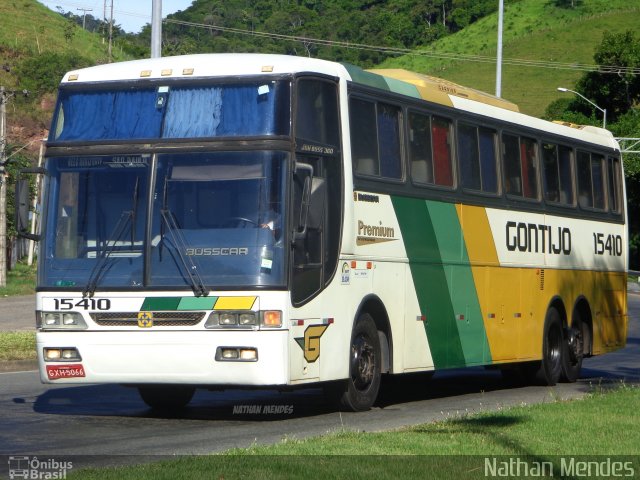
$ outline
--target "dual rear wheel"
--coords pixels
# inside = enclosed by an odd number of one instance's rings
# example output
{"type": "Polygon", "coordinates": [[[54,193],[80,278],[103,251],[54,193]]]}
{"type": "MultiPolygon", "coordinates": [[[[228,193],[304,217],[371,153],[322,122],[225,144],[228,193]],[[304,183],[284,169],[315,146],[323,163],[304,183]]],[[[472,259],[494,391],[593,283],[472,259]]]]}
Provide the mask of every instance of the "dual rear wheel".
{"type": "Polygon", "coordinates": [[[583,359],[585,332],[585,326],[578,313],[574,314],[574,318],[572,326],[566,330],[563,326],[559,311],[552,306],[547,312],[545,320],[543,335],[542,357],[541,361],[536,362],[528,367],[528,374],[535,383],[552,386],[561,380],[569,382],[575,382],[579,376],[583,359]]]}

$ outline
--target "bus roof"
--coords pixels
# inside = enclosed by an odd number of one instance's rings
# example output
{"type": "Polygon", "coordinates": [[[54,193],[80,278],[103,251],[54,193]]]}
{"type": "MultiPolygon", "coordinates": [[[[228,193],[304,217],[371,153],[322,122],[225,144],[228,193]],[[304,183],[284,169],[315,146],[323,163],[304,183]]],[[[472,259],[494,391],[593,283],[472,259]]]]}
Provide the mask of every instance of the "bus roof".
{"type": "Polygon", "coordinates": [[[345,68],[338,63],[312,58],[270,54],[228,54],[199,54],[136,60],[95,66],[69,72],[63,77],[62,84],[75,83],[149,79],[198,78],[220,76],[235,76],[296,73],[301,72],[314,72],[343,78],[347,76],[345,68]]]}

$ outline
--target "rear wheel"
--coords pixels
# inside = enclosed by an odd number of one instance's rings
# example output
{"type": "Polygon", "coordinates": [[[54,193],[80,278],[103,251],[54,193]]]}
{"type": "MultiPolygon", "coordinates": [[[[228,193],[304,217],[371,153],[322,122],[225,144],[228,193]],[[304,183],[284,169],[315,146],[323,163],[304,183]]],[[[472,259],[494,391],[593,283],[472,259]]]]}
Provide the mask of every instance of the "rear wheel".
{"type": "Polygon", "coordinates": [[[562,324],[559,313],[555,308],[551,307],[547,312],[545,320],[543,335],[542,358],[541,362],[536,362],[528,368],[534,382],[539,384],[551,386],[555,385],[559,380],[562,373],[563,359],[565,346],[563,336],[562,324]]]}
{"type": "Polygon", "coordinates": [[[195,392],[195,388],[191,387],[176,387],[154,386],[146,386],[137,388],[143,401],[150,407],[157,410],[165,410],[169,411],[182,409],[190,402],[195,392]]]}
{"type": "Polygon", "coordinates": [[[586,335],[585,330],[586,325],[582,321],[577,311],[574,315],[572,326],[568,329],[565,336],[562,366],[562,379],[571,383],[576,381],[579,377],[584,354],[584,343],[586,335]]]}
{"type": "Polygon", "coordinates": [[[364,411],[370,409],[377,397],[381,381],[381,350],[378,332],[372,317],[368,314],[362,314],[358,319],[352,332],[349,362],[349,378],[343,386],[340,401],[341,407],[354,411],[364,411]]]}

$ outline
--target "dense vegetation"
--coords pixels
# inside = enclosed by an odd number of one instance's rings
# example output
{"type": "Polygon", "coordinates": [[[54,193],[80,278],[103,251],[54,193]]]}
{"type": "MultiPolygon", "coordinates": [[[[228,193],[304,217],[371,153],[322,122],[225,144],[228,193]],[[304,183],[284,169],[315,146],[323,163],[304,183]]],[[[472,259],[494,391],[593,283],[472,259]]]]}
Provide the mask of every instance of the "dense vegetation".
{"type": "MultiPolygon", "coordinates": [[[[268,32],[294,36],[388,47],[412,48],[427,44],[452,32],[458,31],[497,9],[497,2],[493,0],[426,0],[418,2],[414,0],[276,0],[196,0],[190,8],[169,18],[210,26],[211,28],[195,28],[169,23],[165,25],[165,52],[170,53],[186,53],[195,50],[214,52],[257,51],[307,55],[352,62],[365,66],[375,65],[384,59],[385,55],[375,50],[351,49],[322,46],[312,42],[292,42],[241,34],[224,33],[220,28],[232,28],[249,32],[268,32]]],[[[141,35],[146,37],[149,32],[146,28],[141,35]]]]}

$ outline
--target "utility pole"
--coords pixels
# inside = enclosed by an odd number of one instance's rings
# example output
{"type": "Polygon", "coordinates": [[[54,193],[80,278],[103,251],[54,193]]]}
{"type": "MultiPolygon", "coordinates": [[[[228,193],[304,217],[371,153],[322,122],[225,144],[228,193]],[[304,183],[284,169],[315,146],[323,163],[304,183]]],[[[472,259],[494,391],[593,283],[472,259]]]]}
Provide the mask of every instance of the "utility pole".
{"type": "Polygon", "coordinates": [[[152,13],[151,36],[151,58],[159,58],[162,56],[161,51],[162,25],[162,0],[152,0],[152,13]]]}
{"type": "MultiPolygon", "coordinates": [[[[13,90],[7,91],[4,86],[0,86],[0,287],[6,287],[7,269],[7,220],[6,211],[7,203],[6,199],[7,191],[7,176],[6,169],[7,161],[6,151],[7,139],[6,116],[6,105],[9,99],[17,93],[13,90]]],[[[27,90],[22,90],[23,95],[28,95],[27,90]]]]}
{"type": "Polygon", "coordinates": [[[86,20],[86,13],[92,11],[93,11],[93,9],[79,8],[76,9],[83,12],[83,30],[85,30],[86,20]]]}
{"type": "Polygon", "coordinates": [[[503,0],[499,0],[498,19],[498,29],[497,50],[496,73],[496,97],[501,97],[502,83],[502,55],[503,33],[503,18],[504,4],[503,0]]]}
{"type": "Polygon", "coordinates": [[[114,0],[111,0],[110,18],[109,25],[109,33],[108,54],[108,60],[110,64],[112,61],[112,48],[113,26],[113,18],[114,0]]]}
{"type": "Polygon", "coordinates": [[[6,145],[6,104],[8,97],[4,86],[0,86],[0,287],[6,287],[7,271],[7,230],[6,207],[6,175],[5,171],[6,159],[5,149],[6,145]]]}

